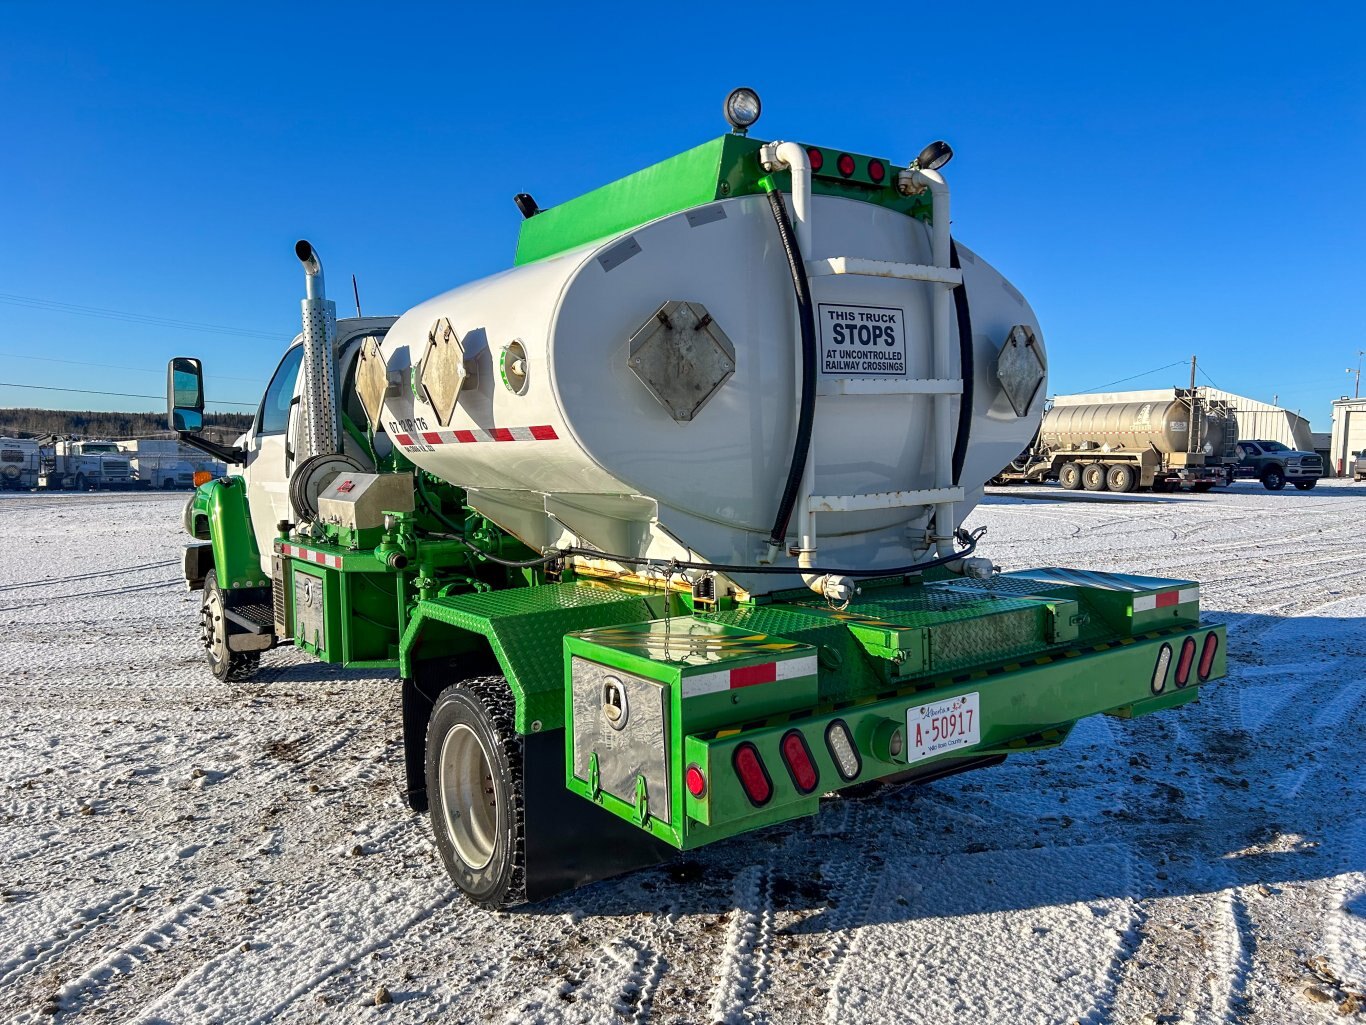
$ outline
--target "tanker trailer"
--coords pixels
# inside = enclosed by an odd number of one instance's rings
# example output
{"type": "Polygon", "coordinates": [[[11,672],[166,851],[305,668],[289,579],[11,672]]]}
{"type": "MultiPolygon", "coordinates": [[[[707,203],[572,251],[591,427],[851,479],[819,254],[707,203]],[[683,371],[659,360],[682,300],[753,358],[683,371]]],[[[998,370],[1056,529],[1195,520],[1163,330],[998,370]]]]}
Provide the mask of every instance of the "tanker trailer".
{"type": "Polygon", "coordinates": [[[511,906],[778,822],[816,814],[823,795],[876,784],[922,781],[1061,744],[1079,718],[1102,713],[1128,718],[1184,704],[1226,670],[1222,626],[1202,623],[1193,582],[1058,568],[998,572],[963,524],[991,474],[1034,436],[1042,413],[1046,359],[1034,312],[995,269],[949,236],[948,145],[934,142],[905,167],[848,149],[750,138],[758,97],[739,89],[726,101],[733,132],[548,210],[519,193],[523,220],[513,268],[434,297],[394,319],[336,320],[317,250],[301,241],[304,329],[282,358],[252,428],[231,448],[197,437],[204,398],[199,360],[175,358],[167,381],[172,428],[240,471],[199,487],[185,510],[187,586],[202,590],[201,631],[209,668],[222,680],[248,677],[266,649],[287,643],[336,665],[393,668],[401,681],[406,801],[430,816],[435,844],[456,886],[484,907],[511,906]]]}
{"type": "Polygon", "coordinates": [[[1068,490],[1132,492],[1138,490],[1169,491],[1187,487],[1200,492],[1231,483],[1231,466],[1236,460],[1237,420],[1226,402],[1206,399],[1198,390],[1174,389],[1168,392],[1119,393],[1109,396],[1060,396],[1045,413],[1035,442],[996,477],[999,483],[1058,481],[1068,490]]]}

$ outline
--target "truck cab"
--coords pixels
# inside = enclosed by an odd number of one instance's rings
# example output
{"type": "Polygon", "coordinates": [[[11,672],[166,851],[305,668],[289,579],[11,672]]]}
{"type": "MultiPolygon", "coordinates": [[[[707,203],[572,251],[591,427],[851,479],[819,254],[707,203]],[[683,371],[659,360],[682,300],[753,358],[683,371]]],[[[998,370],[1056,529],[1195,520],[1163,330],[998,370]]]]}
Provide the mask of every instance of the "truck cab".
{"type": "Polygon", "coordinates": [[[66,488],[80,491],[105,488],[126,488],[134,485],[129,457],[112,441],[58,439],[53,444],[50,456],[45,459],[44,476],[41,484],[49,488],[66,488]]]}
{"type": "Polygon", "coordinates": [[[1322,457],[1316,453],[1294,450],[1280,442],[1272,440],[1245,440],[1239,442],[1236,449],[1239,460],[1234,469],[1235,477],[1260,480],[1267,490],[1281,491],[1288,481],[1299,490],[1313,489],[1322,473],[1322,457]]]}

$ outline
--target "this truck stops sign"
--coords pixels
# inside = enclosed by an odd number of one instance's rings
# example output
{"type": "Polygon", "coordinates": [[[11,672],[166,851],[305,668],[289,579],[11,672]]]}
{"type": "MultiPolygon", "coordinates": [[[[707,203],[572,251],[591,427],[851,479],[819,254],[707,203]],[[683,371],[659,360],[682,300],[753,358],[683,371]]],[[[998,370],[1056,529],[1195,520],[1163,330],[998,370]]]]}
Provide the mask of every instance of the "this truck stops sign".
{"type": "Polygon", "coordinates": [[[906,373],[906,337],[904,327],[904,311],[900,308],[820,303],[817,308],[821,347],[821,370],[823,374],[836,377],[865,376],[900,376],[906,373]]]}

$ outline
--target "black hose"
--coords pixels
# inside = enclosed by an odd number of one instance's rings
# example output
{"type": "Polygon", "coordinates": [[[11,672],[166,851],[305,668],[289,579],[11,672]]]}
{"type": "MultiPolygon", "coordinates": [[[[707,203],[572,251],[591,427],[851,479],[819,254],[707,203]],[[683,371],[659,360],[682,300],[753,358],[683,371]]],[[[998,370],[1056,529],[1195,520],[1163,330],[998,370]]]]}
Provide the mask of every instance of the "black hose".
{"type": "Polygon", "coordinates": [[[782,548],[785,542],[789,524],[809,455],[815,408],[818,355],[813,305],[803,257],[793,232],[781,192],[775,189],[768,191],[768,198],[790,269],[797,304],[801,343],[802,376],[798,418],[789,470],[769,539],[770,545],[782,548]]]}
{"type": "MultiPolygon", "coordinates": [[[[953,289],[953,294],[958,331],[960,356],[960,375],[962,382],[962,389],[956,435],[952,458],[952,481],[955,486],[960,484],[970,436],[974,404],[974,350],[969,305],[964,281],[953,289]]],[[[950,266],[962,270],[956,243],[950,240],[950,266]]]]}

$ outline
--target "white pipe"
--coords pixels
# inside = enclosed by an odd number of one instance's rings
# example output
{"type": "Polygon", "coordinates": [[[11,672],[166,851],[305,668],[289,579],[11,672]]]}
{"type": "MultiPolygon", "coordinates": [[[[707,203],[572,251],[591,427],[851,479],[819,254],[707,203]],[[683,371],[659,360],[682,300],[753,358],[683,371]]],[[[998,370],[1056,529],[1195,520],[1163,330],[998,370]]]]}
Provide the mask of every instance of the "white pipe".
{"type": "MultiPolygon", "coordinates": [[[[948,187],[942,176],[934,170],[915,169],[911,176],[915,184],[930,190],[932,203],[932,221],[931,242],[933,266],[949,269],[951,263],[950,200],[948,187]]],[[[933,377],[942,380],[951,376],[950,368],[951,362],[949,336],[951,294],[948,285],[935,285],[933,289],[932,305],[933,377]]],[[[935,395],[933,410],[935,453],[935,488],[952,487],[952,458],[954,442],[951,423],[951,395],[935,395]]],[[[952,503],[937,505],[935,531],[939,555],[950,555],[954,552],[952,534],[955,525],[955,509],[952,503]]]]}
{"type": "Polygon", "coordinates": [[[777,161],[791,170],[794,219],[797,241],[804,260],[813,259],[811,230],[812,172],[808,153],[801,145],[789,142],[778,142],[775,151],[777,161]]]}

